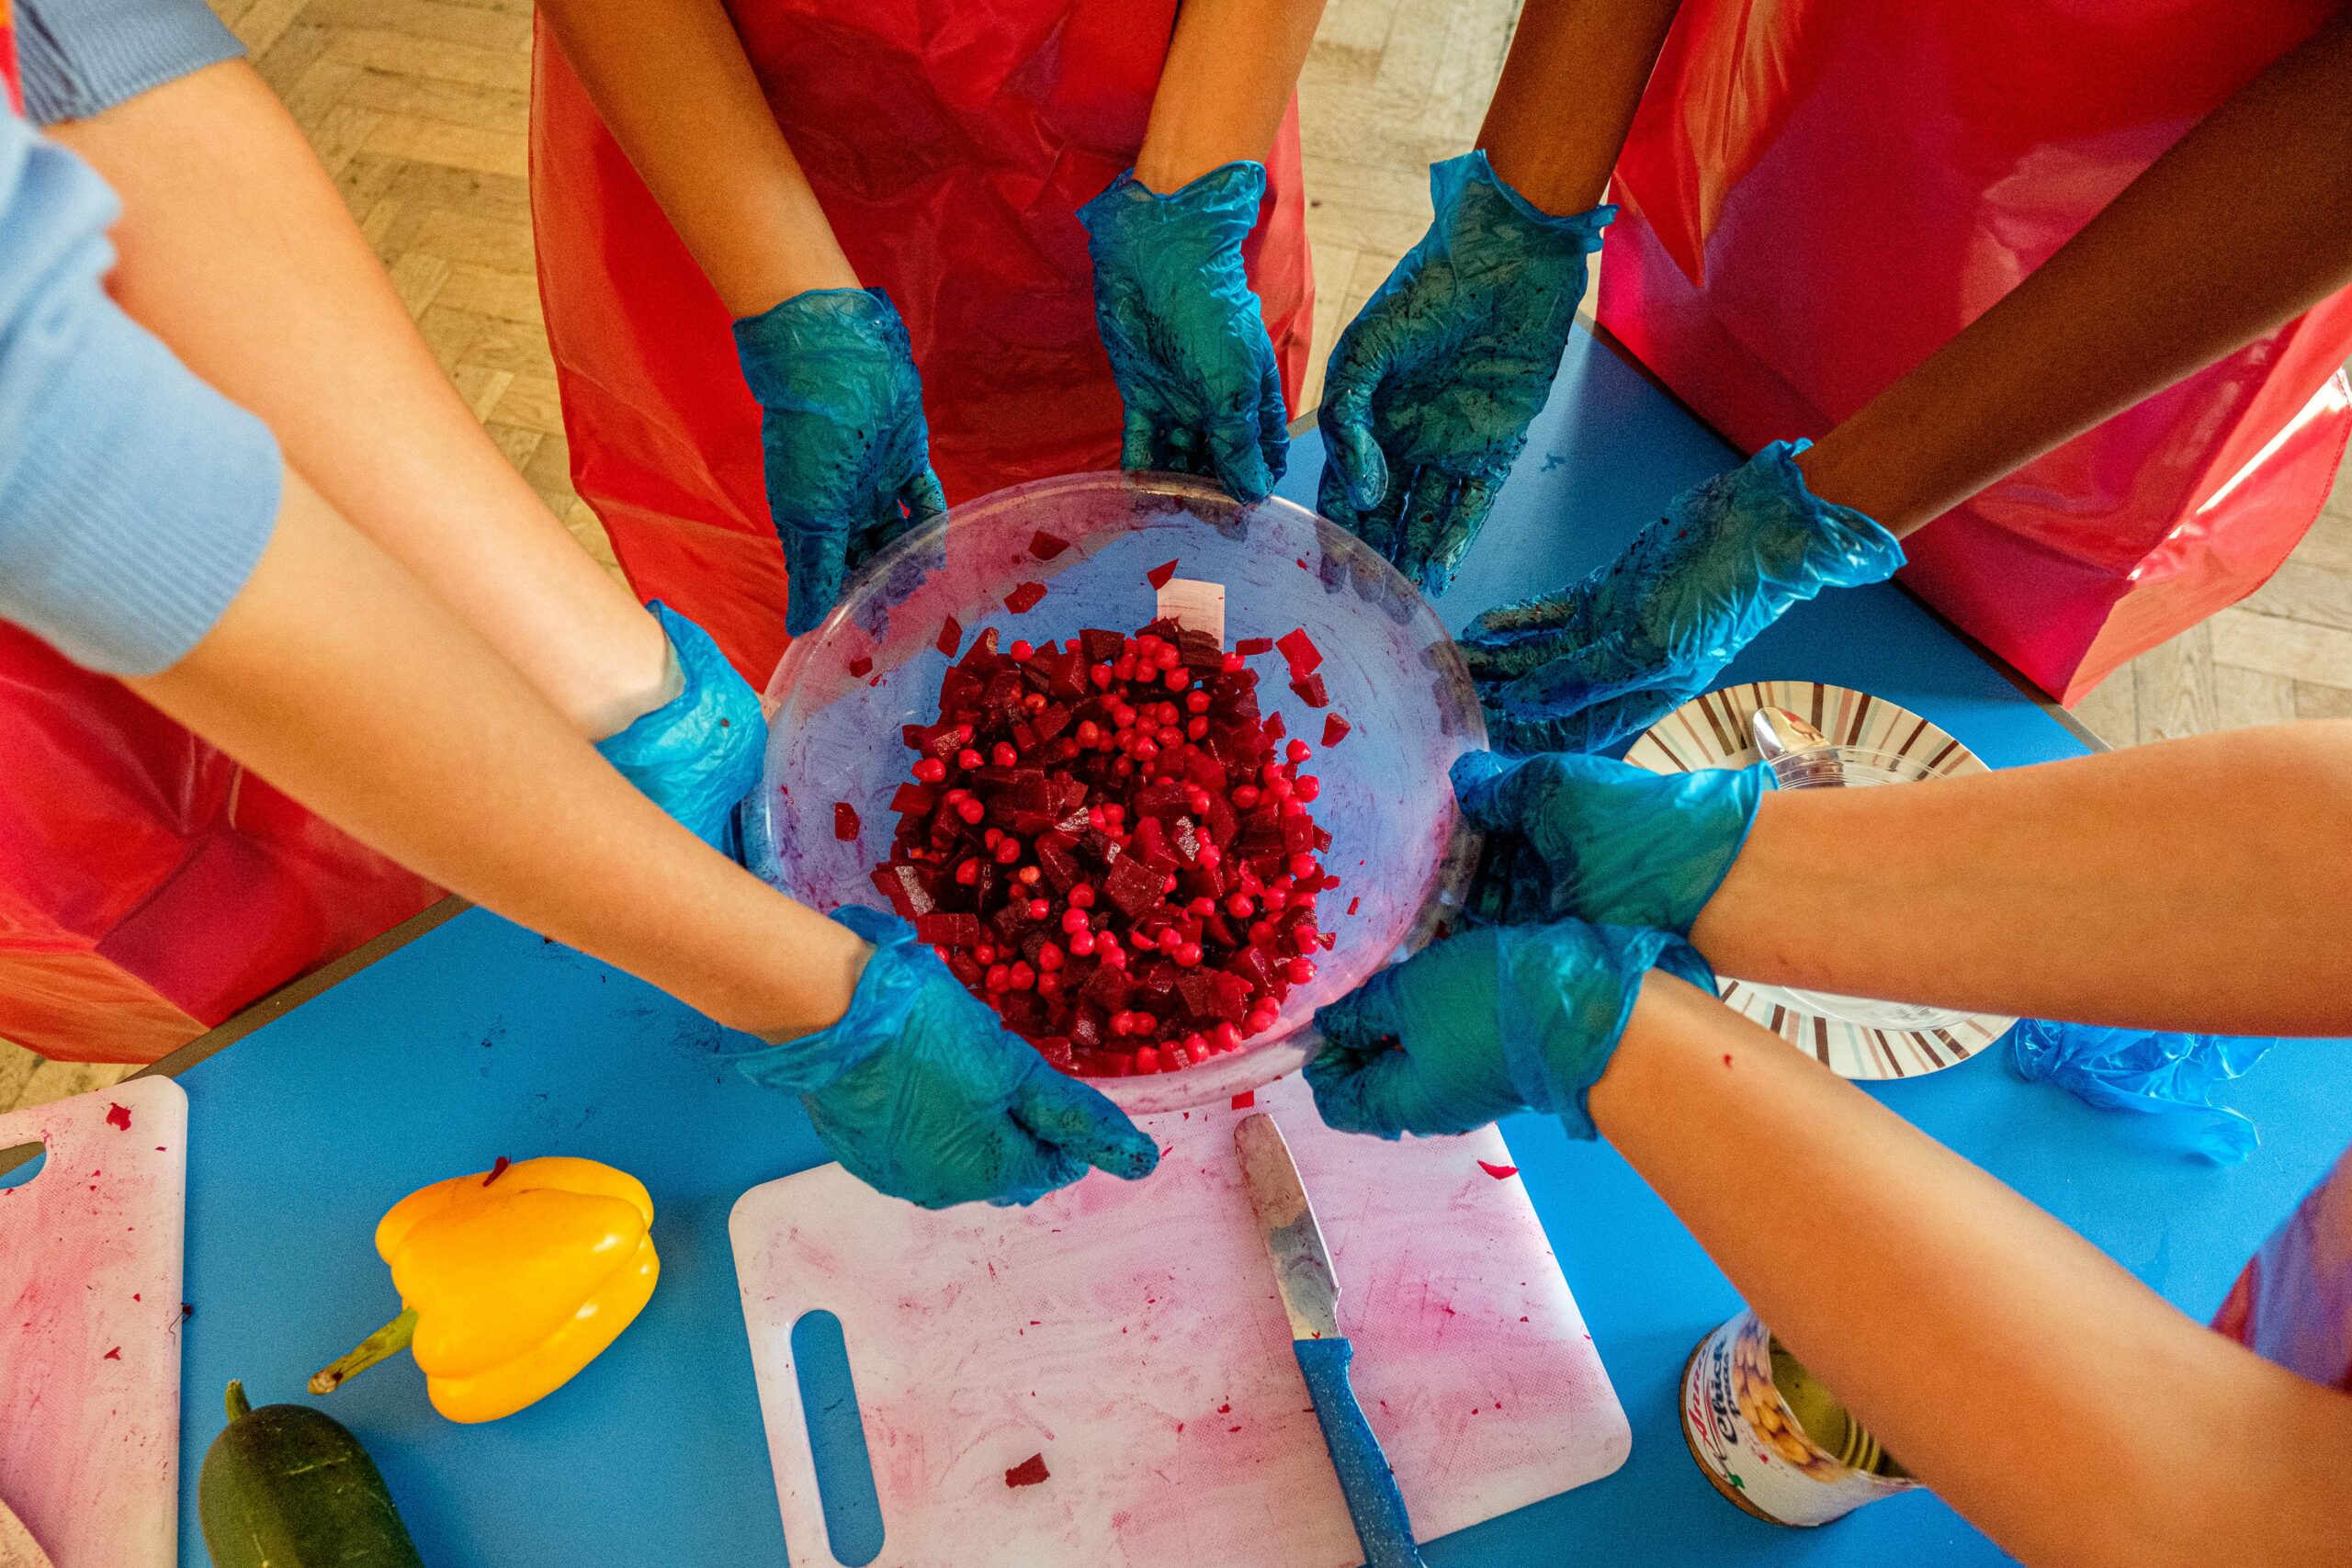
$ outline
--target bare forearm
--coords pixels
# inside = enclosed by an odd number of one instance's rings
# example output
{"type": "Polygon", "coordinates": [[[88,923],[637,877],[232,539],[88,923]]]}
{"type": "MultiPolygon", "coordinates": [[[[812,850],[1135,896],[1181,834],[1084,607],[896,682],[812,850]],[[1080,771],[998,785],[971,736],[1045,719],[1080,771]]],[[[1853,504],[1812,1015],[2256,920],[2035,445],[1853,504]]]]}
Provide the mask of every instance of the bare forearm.
{"type": "Polygon", "coordinates": [[[1136,178],[1151,190],[1167,195],[1226,163],[1265,158],[1293,96],[1323,6],[1322,0],[1185,0],[1180,13],[1136,167],[1136,178]]]}
{"type": "Polygon", "coordinates": [[[1800,460],[1816,494],[1863,511],[1902,536],[2057,445],[2272,330],[2352,280],[2352,139],[2342,133],[2343,105],[2352,101],[2352,14],[2276,63],[2193,129],[2033,274],[1928,359],[1825,437],[1800,460]]]}
{"type": "Polygon", "coordinates": [[[1499,175],[1539,208],[1558,216],[1578,212],[1599,204],[1680,0],[1530,0],[1521,14],[1503,72],[1477,140],[1499,175]]]}
{"type": "Polygon", "coordinates": [[[772,113],[721,0],[549,0],[542,8],[592,100],[732,316],[750,317],[808,289],[859,285],[772,113]]]}
{"type": "Polygon", "coordinates": [[[1664,1198],[1773,1330],[1911,1470],[2028,1563],[2166,1565],[2342,1562],[2346,1552],[2333,1518],[2333,1457],[2352,1436],[2352,1403],[2267,1363],[2185,1318],[2064,1226],[1849,1085],[1680,982],[1655,973],[1589,1104],[1598,1127],[1664,1198]]]}
{"type": "Polygon", "coordinates": [[[2031,1016],[2231,1032],[2330,1034],[2352,1028],[2352,721],[2231,732],[1999,773],[1895,787],[1769,792],[1739,860],[1693,926],[1692,938],[1721,972],[1757,980],[2031,1016]]]}
{"type": "Polygon", "coordinates": [[[365,842],[501,914],[628,970],[725,1023],[779,1039],[824,1025],[844,1011],[865,947],[841,927],[789,901],[703,844],[627,783],[475,635],[289,472],[276,535],[254,576],[212,632],[173,669],[134,683],[143,695],[365,842]]]}
{"type": "Polygon", "coordinates": [[[652,705],[665,671],[668,649],[657,624],[580,548],[492,443],[441,370],[295,121],[248,64],[230,61],[179,79],[53,133],[103,174],[125,201],[110,288],[124,309],[164,339],[190,368],[269,423],[290,464],[339,512],[460,614],[586,735],[608,735],[652,705]]]}

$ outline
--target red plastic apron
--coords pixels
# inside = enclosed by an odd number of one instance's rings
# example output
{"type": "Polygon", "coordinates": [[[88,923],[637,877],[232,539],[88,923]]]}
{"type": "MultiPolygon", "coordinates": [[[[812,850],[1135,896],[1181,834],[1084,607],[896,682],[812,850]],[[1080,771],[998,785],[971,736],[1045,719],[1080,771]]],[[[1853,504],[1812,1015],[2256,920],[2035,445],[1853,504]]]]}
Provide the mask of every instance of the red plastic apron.
{"type": "MultiPolygon", "coordinates": [[[[79,669],[23,629],[0,623],[0,1036],[61,1060],[151,1062],[273,989],[387,930],[437,897],[433,886],[340,833],[108,678],[79,669]]],[[[0,85],[14,107],[17,84],[7,0],[0,0],[0,85]]]]}
{"type": "MultiPolygon", "coordinates": [[[[1736,446],[1823,433],[1927,356],[2036,267],[2200,118],[2316,28],[2336,6],[2322,0],[1685,0],[1617,168],[1614,194],[1626,211],[1607,233],[1600,319],[1736,446]]],[[[2352,421],[2341,365],[2352,348],[2352,291],[2041,458],[1907,539],[1907,584],[2052,694],[2073,702],[2115,667],[2245,595],[2267,579],[2305,533],[2328,491],[2352,421]]],[[[2195,243],[2226,248],[2226,231],[2195,243]]]]}
{"type": "MultiPolygon", "coordinates": [[[[887,291],[908,323],[922,382],[933,460],[951,503],[1034,477],[1116,465],[1121,407],[1093,319],[1091,263],[1074,210],[1135,162],[1175,18],[1172,0],[989,0],[947,6],[792,0],[736,0],[732,17],[777,118],[860,278],[887,291]]],[[[786,567],[766,509],[755,404],[741,382],[726,310],[597,116],[545,28],[535,53],[530,178],[542,301],[560,388],[575,490],[594,507],[635,589],[698,620],[755,685],[764,682],[785,647],[786,567]]],[[[1246,254],[1294,407],[1305,369],[1312,317],[1295,105],[1269,156],[1269,195],[1246,254]]]]}

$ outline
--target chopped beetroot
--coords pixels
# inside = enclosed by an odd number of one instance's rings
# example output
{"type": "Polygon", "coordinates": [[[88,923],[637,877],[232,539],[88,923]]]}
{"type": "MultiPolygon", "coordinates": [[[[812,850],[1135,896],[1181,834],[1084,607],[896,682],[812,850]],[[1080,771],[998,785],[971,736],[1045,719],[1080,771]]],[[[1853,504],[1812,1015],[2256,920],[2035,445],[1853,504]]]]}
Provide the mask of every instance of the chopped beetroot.
{"type": "Polygon", "coordinates": [[[1029,545],[1029,553],[1039,561],[1050,561],[1070,547],[1069,541],[1042,530],[1035,532],[1029,545]]]}
{"type": "Polygon", "coordinates": [[[1282,652],[1295,680],[1306,676],[1318,668],[1323,660],[1319,650],[1303,626],[1292,630],[1275,640],[1275,645],[1282,652]]]}
{"type": "Polygon", "coordinates": [[[1048,1479],[1050,1473],[1040,1452],[1005,1471],[1005,1483],[1009,1489],[1038,1484],[1048,1479]]]}
{"type": "Polygon", "coordinates": [[[1179,561],[1171,559],[1147,571],[1147,580],[1155,590],[1163,589],[1173,577],[1179,566],[1179,561]]]}
{"type": "Polygon", "coordinates": [[[129,1107],[110,1101],[105,1119],[108,1124],[121,1131],[129,1131],[132,1124],[132,1113],[129,1107]]]}
{"type": "Polygon", "coordinates": [[[958,619],[951,615],[944,622],[936,642],[939,650],[951,659],[955,658],[961,644],[963,629],[958,619]]]}
{"type": "Polygon", "coordinates": [[[485,1187],[491,1185],[509,1168],[512,1163],[509,1157],[502,1155],[496,1157],[492,1168],[486,1175],[481,1184],[485,1187]]]}
{"type": "Polygon", "coordinates": [[[876,888],[962,982],[1060,1071],[1101,1077],[1179,1070],[1230,1052],[1277,1025],[1284,1001],[1336,939],[1316,914],[1316,902],[1337,880],[1320,866],[1296,867],[1330,842],[1306,808],[1319,792],[1288,758],[1280,719],[1260,714],[1255,673],[1232,667],[1212,639],[1157,619],[1130,637],[1091,628],[1064,642],[1004,644],[989,629],[942,676],[934,721],[902,728],[913,775],[890,798],[897,820],[888,854],[869,869],[876,888]]]}
{"type": "Polygon", "coordinates": [[[1252,1108],[1255,1104],[1254,1091],[1245,1091],[1231,1098],[1231,1110],[1241,1110],[1252,1108]]]}
{"type": "Polygon", "coordinates": [[[1346,912],[1350,917],[1357,913],[1361,901],[1360,897],[1351,897],[1346,912]]]}
{"type": "Polygon", "coordinates": [[[1261,637],[1239,639],[1235,646],[1234,651],[1244,658],[1254,657],[1272,650],[1275,645],[1273,639],[1261,637]]]}
{"type": "Polygon", "coordinates": [[[834,832],[837,840],[846,841],[854,840],[860,836],[862,826],[858,813],[848,803],[836,803],[834,809],[834,832]]]}
{"type": "Polygon", "coordinates": [[[1048,591],[1044,584],[1035,581],[1021,582],[1004,600],[1008,611],[1016,615],[1026,613],[1046,596],[1048,591]]]}
{"type": "Polygon", "coordinates": [[[1502,1180],[1518,1174],[1518,1167],[1511,1165],[1497,1164],[1481,1159],[1476,1162],[1485,1172],[1497,1180],[1502,1180]]]}
{"type": "Polygon", "coordinates": [[[1268,716],[1264,722],[1263,732],[1266,741],[1270,744],[1283,738],[1287,734],[1285,723],[1281,714],[1276,713],[1268,716]]]}
{"type": "Polygon", "coordinates": [[[869,657],[862,655],[850,660],[847,668],[852,679],[864,678],[873,671],[873,660],[869,657]]]}
{"type": "Polygon", "coordinates": [[[1350,733],[1351,727],[1346,719],[1335,714],[1327,714],[1321,741],[1322,747],[1329,748],[1335,746],[1350,733]]]}
{"type": "Polygon", "coordinates": [[[1320,709],[1326,706],[1329,699],[1323,677],[1318,672],[1303,676],[1294,676],[1289,688],[1310,707],[1320,709]]]}

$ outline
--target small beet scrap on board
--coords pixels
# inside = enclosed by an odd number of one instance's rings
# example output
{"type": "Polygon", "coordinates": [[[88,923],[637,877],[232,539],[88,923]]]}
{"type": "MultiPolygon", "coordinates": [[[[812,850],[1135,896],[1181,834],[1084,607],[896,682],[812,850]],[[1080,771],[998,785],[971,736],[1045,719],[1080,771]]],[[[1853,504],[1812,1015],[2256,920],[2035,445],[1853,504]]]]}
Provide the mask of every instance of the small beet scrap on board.
{"type": "Polygon", "coordinates": [[[1258,677],[1242,653],[1166,620],[1132,634],[1090,628],[1065,641],[1002,646],[990,629],[943,677],[934,722],[903,727],[912,773],[890,801],[899,817],[888,857],[871,872],[875,886],[970,989],[1061,1069],[1097,1077],[1173,1071],[1232,1051],[1274,1025],[1292,989],[1315,979],[1316,957],[1334,942],[1317,913],[1319,897],[1340,885],[1319,858],[1332,840],[1311,814],[1321,781],[1299,771],[1311,750],[1259,709],[1258,677]]]}

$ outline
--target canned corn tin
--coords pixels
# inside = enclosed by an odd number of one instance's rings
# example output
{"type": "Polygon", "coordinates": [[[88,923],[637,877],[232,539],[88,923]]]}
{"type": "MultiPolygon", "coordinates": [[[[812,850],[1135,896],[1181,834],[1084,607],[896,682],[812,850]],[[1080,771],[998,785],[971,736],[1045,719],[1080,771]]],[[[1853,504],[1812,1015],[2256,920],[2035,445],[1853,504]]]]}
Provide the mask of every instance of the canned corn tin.
{"type": "Polygon", "coordinates": [[[1916,1484],[1775,1340],[1752,1311],[1745,1311],[1701,1341],[1685,1368],[1681,1397],[1681,1426],[1694,1461],[1719,1492],[1746,1511],[1770,1522],[1804,1528],[1826,1524],[1871,1502],[1913,1488],[1916,1484]],[[1792,1392],[1803,1407],[1803,1417],[1791,1402],[1792,1392]]]}

